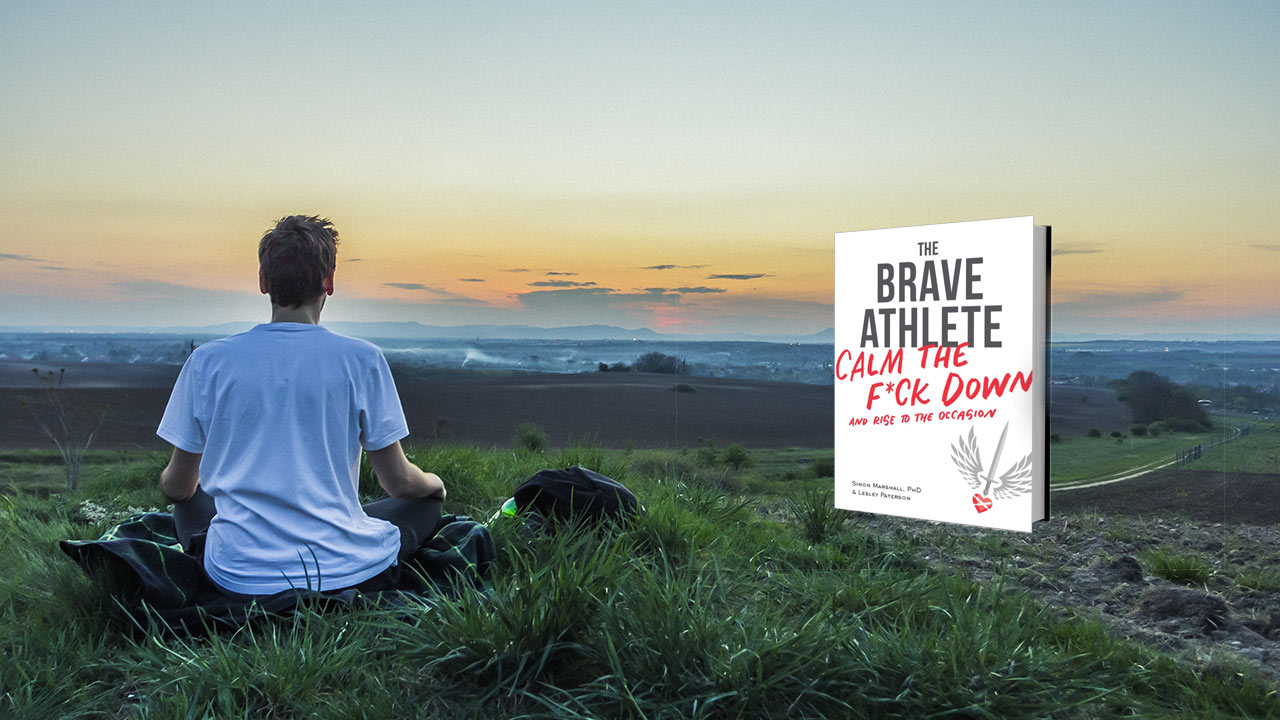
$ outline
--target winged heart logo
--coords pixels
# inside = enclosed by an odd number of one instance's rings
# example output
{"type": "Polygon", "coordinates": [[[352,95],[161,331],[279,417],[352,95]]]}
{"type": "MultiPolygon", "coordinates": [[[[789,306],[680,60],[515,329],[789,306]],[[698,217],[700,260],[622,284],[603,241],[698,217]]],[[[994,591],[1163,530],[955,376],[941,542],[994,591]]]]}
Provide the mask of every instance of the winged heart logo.
{"type": "Polygon", "coordinates": [[[973,494],[972,501],[978,514],[992,509],[994,502],[991,496],[997,499],[1013,498],[1031,491],[1032,455],[1028,454],[1008,468],[1005,472],[997,477],[999,463],[1006,439],[1009,425],[1007,421],[997,444],[992,462],[988,468],[982,462],[974,427],[970,427],[967,438],[962,436],[957,443],[952,445],[952,458],[962,477],[976,492],[981,486],[981,491],[973,494]]]}

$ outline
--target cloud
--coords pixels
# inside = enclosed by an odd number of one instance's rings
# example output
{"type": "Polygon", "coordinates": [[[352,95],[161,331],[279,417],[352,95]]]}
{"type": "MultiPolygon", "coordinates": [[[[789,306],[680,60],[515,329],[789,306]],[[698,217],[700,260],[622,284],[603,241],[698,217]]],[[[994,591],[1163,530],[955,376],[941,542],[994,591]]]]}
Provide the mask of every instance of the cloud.
{"type": "Polygon", "coordinates": [[[389,282],[382,285],[385,286],[415,292],[421,292],[426,293],[441,301],[448,303],[467,304],[484,304],[482,301],[435,287],[419,283],[397,283],[389,282]]]}
{"type": "Polygon", "coordinates": [[[500,270],[500,272],[513,273],[525,273],[532,272],[532,270],[525,268],[512,268],[500,270]]]}
{"type": "Polygon", "coordinates": [[[1104,252],[1100,249],[1079,247],[1081,248],[1073,248],[1055,247],[1051,250],[1053,256],[1080,254],[1092,254],[1104,252]]]}
{"type": "Polygon", "coordinates": [[[220,292],[160,281],[144,279],[120,280],[109,282],[107,286],[135,300],[165,300],[196,299],[202,295],[220,292]]]}
{"type": "Polygon", "coordinates": [[[1280,243],[1253,243],[1254,248],[1263,250],[1280,252],[1280,243]]]}
{"type": "Polygon", "coordinates": [[[697,294],[724,293],[727,291],[722,288],[714,288],[702,286],[698,286],[696,287],[682,287],[670,289],[672,293],[697,294]]]}
{"type": "Polygon", "coordinates": [[[675,269],[698,269],[706,267],[704,264],[692,265],[660,264],[658,265],[646,266],[639,268],[643,270],[656,270],[661,271],[675,269]]]}
{"type": "Polygon", "coordinates": [[[359,262],[363,260],[363,258],[349,258],[344,261],[347,262],[359,262]]]}
{"type": "Polygon", "coordinates": [[[577,288],[594,287],[598,285],[595,281],[582,282],[559,280],[548,280],[544,281],[538,281],[527,284],[533,287],[572,288],[577,288]]]}
{"type": "Polygon", "coordinates": [[[8,260],[22,262],[43,262],[43,261],[30,255],[7,253],[0,253],[0,260],[8,260]]]}
{"type": "Polygon", "coordinates": [[[486,282],[483,278],[459,278],[459,281],[463,282],[476,283],[481,283],[486,282]]]}
{"type": "Polygon", "coordinates": [[[748,273],[744,274],[716,274],[708,275],[706,279],[749,280],[751,280],[768,277],[774,277],[774,274],[764,273],[748,273]]]}
{"type": "Polygon", "coordinates": [[[39,269],[51,271],[57,271],[61,272],[70,270],[70,268],[60,266],[42,265],[39,269]]]}
{"type": "Polygon", "coordinates": [[[568,272],[552,271],[548,271],[544,274],[547,276],[575,276],[579,274],[576,272],[568,272]]]}

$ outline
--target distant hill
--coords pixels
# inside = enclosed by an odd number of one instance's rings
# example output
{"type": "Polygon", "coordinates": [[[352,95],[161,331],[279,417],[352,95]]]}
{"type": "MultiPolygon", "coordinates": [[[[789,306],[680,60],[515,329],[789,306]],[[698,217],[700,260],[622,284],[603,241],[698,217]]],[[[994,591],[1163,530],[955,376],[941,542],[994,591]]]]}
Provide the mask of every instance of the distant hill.
{"type": "Polygon", "coordinates": [[[1241,332],[1217,334],[1200,332],[1174,333],[1167,332],[1126,334],[1114,333],[1064,333],[1054,332],[1051,341],[1056,343],[1073,342],[1114,341],[1190,342],[1271,342],[1280,339],[1276,334],[1249,333],[1241,332]]]}

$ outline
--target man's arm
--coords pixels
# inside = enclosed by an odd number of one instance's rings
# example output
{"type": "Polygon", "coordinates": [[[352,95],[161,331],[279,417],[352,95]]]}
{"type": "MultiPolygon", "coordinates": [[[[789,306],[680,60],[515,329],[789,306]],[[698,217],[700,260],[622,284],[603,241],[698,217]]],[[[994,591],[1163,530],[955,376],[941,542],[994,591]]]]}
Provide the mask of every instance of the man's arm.
{"type": "Polygon", "coordinates": [[[369,459],[381,487],[392,497],[410,499],[432,497],[436,497],[443,501],[446,493],[443,483],[437,475],[423,471],[408,460],[399,442],[399,440],[380,450],[367,451],[369,459]]]}
{"type": "Polygon", "coordinates": [[[170,461],[161,474],[160,481],[160,490],[167,499],[175,503],[185,501],[195,494],[199,481],[199,468],[202,455],[185,451],[175,447],[170,461]]]}

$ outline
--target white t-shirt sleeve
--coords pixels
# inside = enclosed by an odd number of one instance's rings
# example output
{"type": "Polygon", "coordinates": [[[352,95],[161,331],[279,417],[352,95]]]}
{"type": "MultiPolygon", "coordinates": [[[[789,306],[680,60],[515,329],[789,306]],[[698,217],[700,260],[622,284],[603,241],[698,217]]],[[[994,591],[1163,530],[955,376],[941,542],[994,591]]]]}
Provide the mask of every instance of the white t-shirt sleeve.
{"type": "Polygon", "coordinates": [[[157,431],[157,435],[179,449],[192,453],[200,454],[204,452],[205,442],[205,432],[196,415],[198,387],[196,377],[199,373],[192,369],[194,354],[183,366],[175,383],[172,393],[157,431]]]}
{"type": "Polygon", "coordinates": [[[376,362],[371,364],[370,379],[364,390],[364,396],[360,414],[360,444],[366,450],[380,450],[407,436],[409,432],[401,403],[388,365],[384,356],[378,350],[376,362]]]}

